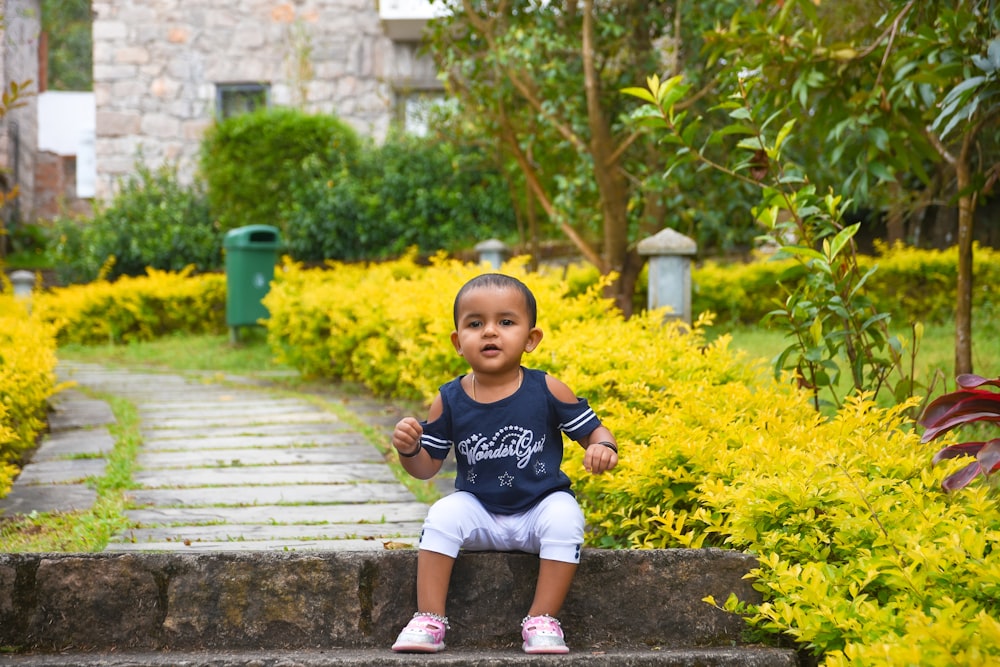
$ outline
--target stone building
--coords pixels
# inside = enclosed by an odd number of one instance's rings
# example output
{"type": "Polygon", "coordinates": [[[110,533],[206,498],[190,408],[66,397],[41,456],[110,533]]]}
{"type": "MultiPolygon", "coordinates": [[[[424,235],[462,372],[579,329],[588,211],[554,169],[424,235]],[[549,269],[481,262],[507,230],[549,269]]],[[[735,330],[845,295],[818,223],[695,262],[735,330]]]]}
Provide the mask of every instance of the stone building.
{"type": "Polygon", "coordinates": [[[315,112],[334,113],[362,133],[379,139],[412,101],[429,91],[440,91],[432,63],[416,54],[420,30],[430,16],[430,4],[421,0],[383,0],[381,9],[373,0],[94,0],[93,48],[94,62],[96,197],[108,198],[121,178],[134,173],[137,159],[153,167],[166,163],[177,164],[182,182],[193,178],[200,137],[215,119],[265,104],[296,107],[315,112]]]}

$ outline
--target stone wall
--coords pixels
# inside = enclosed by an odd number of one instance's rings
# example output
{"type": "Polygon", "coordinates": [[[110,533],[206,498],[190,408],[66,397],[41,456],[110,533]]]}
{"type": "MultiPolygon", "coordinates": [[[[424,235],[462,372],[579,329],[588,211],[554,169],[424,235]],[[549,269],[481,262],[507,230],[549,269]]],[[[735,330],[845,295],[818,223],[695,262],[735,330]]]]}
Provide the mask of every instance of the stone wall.
{"type": "Polygon", "coordinates": [[[94,84],[97,112],[96,126],[97,197],[107,200],[119,179],[133,173],[137,158],[151,166],[177,163],[183,183],[193,179],[199,140],[215,118],[217,85],[237,83],[262,83],[270,85],[270,104],[336,114],[364,134],[383,138],[391,122],[398,84],[427,79],[426,66],[413,56],[414,46],[395,44],[384,35],[374,0],[367,0],[123,0],[93,0],[94,84]]]}

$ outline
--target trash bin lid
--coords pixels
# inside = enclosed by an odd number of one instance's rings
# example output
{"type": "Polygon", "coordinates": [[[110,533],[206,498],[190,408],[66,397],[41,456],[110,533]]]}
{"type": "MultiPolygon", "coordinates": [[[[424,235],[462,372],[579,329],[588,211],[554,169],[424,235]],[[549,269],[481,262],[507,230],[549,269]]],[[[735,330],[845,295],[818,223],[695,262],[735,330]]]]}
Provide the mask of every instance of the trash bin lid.
{"type": "Polygon", "coordinates": [[[227,232],[223,244],[225,248],[255,248],[272,249],[277,248],[280,242],[280,236],[279,231],[276,227],[268,225],[250,225],[233,229],[227,232]]]}

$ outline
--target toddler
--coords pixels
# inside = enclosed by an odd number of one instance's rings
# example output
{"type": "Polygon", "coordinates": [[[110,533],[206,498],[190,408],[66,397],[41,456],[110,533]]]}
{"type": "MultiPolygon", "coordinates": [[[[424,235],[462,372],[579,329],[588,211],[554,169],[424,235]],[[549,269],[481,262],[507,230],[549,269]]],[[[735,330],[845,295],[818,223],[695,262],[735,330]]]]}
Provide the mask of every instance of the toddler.
{"type": "Polygon", "coordinates": [[[391,440],[404,468],[414,477],[428,480],[438,472],[452,447],[457,459],[456,491],[433,504],[426,518],[419,543],[417,581],[417,611],[392,646],[394,652],[441,652],[448,623],[445,606],[453,565],[460,550],[523,551],[541,556],[534,599],[521,625],[523,649],[527,654],[569,652],[557,616],[569,591],[580,557],[585,520],[572,492],[568,476],[560,468],[563,455],[563,432],[585,448],[584,468],[597,475],[613,469],[618,463],[617,442],[586,402],[563,383],[543,372],[521,366],[522,354],[535,350],[544,335],[536,325],[537,307],[533,294],[519,279],[491,272],[472,279],[459,290],[454,303],[452,344],[472,370],[442,386],[431,405],[425,423],[408,416],[397,423],[391,440]]]}

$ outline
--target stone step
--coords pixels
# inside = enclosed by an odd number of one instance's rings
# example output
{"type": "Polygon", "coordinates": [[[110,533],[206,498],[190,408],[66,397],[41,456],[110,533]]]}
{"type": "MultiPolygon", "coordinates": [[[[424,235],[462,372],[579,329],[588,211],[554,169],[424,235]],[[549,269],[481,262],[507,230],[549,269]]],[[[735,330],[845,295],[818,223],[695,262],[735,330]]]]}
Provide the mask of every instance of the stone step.
{"type": "Polygon", "coordinates": [[[388,649],[339,649],[280,651],[226,651],[119,653],[90,653],[5,655],[3,664],[13,667],[66,667],[84,665],[111,667],[349,667],[393,665],[418,665],[422,667],[492,667],[521,666],[543,667],[551,665],[561,667],[581,665],[590,667],[797,667],[796,653],[786,650],[755,646],[669,649],[648,648],[626,649],[590,649],[572,650],[568,655],[548,656],[527,656],[519,648],[469,650],[448,648],[441,653],[429,655],[397,654],[388,649]]]}
{"type": "MultiPolygon", "coordinates": [[[[22,664],[163,665],[231,665],[415,664],[415,656],[397,656],[387,649],[415,609],[416,552],[411,549],[374,551],[46,554],[0,554],[0,645],[22,664]]],[[[619,551],[587,549],[560,617],[573,653],[568,660],[600,665],[797,665],[795,652],[743,645],[744,621],[703,601],[709,595],[722,602],[732,593],[749,602],[761,599],[744,575],[757,563],[751,556],[719,549],[619,551]]],[[[528,657],[520,652],[519,623],[532,598],[539,559],[526,553],[463,553],[456,562],[449,597],[448,651],[438,656],[418,656],[421,665],[570,664],[565,657],[528,657]]]]}

